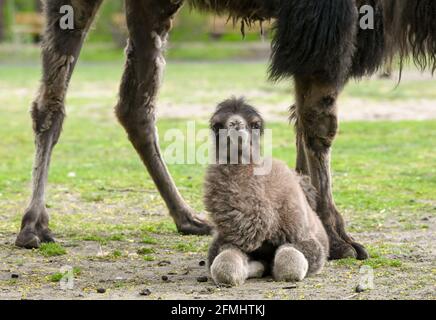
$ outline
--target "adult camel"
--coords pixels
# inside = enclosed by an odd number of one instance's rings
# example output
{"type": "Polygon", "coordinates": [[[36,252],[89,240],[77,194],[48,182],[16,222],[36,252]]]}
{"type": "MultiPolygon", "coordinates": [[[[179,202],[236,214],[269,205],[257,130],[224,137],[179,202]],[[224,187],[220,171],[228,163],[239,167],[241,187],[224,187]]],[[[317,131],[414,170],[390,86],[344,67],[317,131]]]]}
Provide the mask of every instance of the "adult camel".
{"type": "MultiPolygon", "coordinates": [[[[362,259],[368,258],[367,250],[346,233],[343,219],[334,203],[331,185],[330,162],[331,147],[338,129],[337,98],[349,78],[372,74],[387,59],[399,53],[402,62],[409,54],[420,67],[434,70],[436,66],[436,1],[431,0],[186,0],[193,8],[228,15],[244,24],[271,19],[276,20],[269,77],[273,80],[294,78],[296,92],[296,103],[293,109],[297,135],[297,170],[310,176],[318,194],[317,212],[327,231],[330,243],[330,260],[351,257],[362,259]],[[364,5],[373,6],[375,22],[373,30],[359,28],[359,9],[364,5]]],[[[165,64],[163,53],[173,18],[185,1],[181,0],[125,0],[125,5],[129,39],[126,51],[126,62],[116,112],[118,118],[156,185],[179,231],[184,234],[210,234],[211,224],[198,218],[179,193],[162,159],[155,131],[155,114],[158,91],[165,64]]],[[[45,192],[51,153],[59,138],[65,114],[64,103],[68,85],[87,33],[103,0],[45,0],[44,7],[47,24],[42,47],[43,74],[41,87],[31,111],[35,136],[36,152],[33,174],[33,190],[31,200],[22,220],[21,230],[16,240],[16,246],[28,248],[38,247],[42,242],[55,241],[48,226],[49,220],[45,205],[45,192]],[[62,15],[60,8],[69,4],[74,10],[74,30],[62,29],[60,22],[62,15]]]]}

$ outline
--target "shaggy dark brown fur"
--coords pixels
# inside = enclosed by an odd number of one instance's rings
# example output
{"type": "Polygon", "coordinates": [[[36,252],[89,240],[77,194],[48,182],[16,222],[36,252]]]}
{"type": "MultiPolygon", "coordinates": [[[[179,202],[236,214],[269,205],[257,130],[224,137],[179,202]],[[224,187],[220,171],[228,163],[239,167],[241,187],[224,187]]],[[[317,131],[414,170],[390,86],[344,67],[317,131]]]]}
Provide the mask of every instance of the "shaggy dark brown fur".
{"type": "Polygon", "coordinates": [[[429,68],[434,71],[436,67],[436,2],[432,0],[332,0],[328,1],[310,0],[243,0],[239,1],[225,0],[187,0],[193,8],[228,16],[234,21],[240,20],[249,23],[271,19],[276,19],[270,70],[270,77],[274,80],[295,76],[315,76],[320,80],[343,83],[350,77],[360,77],[370,75],[377,71],[385,61],[391,62],[394,55],[399,54],[402,62],[411,55],[415,63],[423,69],[429,68]],[[370,5],[374,8],[375,18],[375,30],[363,30],[358,27],[359,22],[357,11],[362,5],[370,5]]]}
{"type": "Polygon", "coordinates": [[[223,14],[228,15],[236,20],[240,19],[248,21],[261,21],[270,19],[276,16],[276,13],[279,7],[281,0],[205,0],[188,0],[188,3],[194,8],[205,11],[214,12],[218,14],[223,14]]]}
{"type": "MultiPolygon", "coordinates": [[[[209,261],[215,281],[220,282],[225,281],[219,275],[214,274],[213,263],[217,254],[222,254],[223,249],[233,246],[233,252],[240,250],[243,254],[254,255],[259,259],[275,264],[270,259],[270,253],[262,256],[258,250],[264,250],[264,244],[268,244],[273,248],[279,248],[284,245],[289,245],[303,254],[308,263],[308,273],[312,274],[320,271],[326,260],[329,248],[327,235],[320,220],[309,204],[308,199],[314,200],[314,189],[309,184],[308,178],[303,178],[280,161],[273,160],[271,171],[265,175],[255,175],[255,167],[260,165],[255,163],[243,164],[220,164],[212,165],[208,168],[205,183],[205,193],[204,197],[206,208],[210,213],[217,230],[216,238],[211,247],[209,261]]],[[[245,123],[239,129],[247,132],[251,135],[252,128],[263,122],[258,112],[242,100],[232,99],[221,103],[211,120],[211,129],[231,130],[229,124],[235,115],[241,116],[245,123]]],[[[221,261],[221,265],[215,272],[224,272],[220,268],[225,268],[225,263],[221,261]]],[[[280,277],[277,273],[281,273],[273,264],[272,269],[276,272],[275,276],[280,277]]],[[[251,144],[245,144],[248,149],[251,144]]]]}
{"type": "Polygon", "coordinates": [[[384,3],[386,24],[387,30],[390,34],[391,41],[389,44],[394,48],[389,48],[389,52],[392,56],[398,49],[402,61],[411,56],[416,65],[423,69],[429,68],[434,72],[436,69],[436,1],[432,0],[406,0],[402,1],[388,0],[382,0],[384,3]]]}
{"type": "Polygon", "coordinates": [[[339,83],[344,82],[348,74],[352,61],[357,25],[357,12],[354,0],[332,0],[328,1],[310,0],[290,0],[282,1],[276,22],[270,71],[271,79],[276,80],[286,77],[299,76],[303,77],[314,76],[322,81],[339,83]]]}
{"type": "Polygon", "coordinates": [[[385,55],[385,35],[384,24],[383,7],[380,0],[356,0],[358,9],[365,5],[371,5],[374,9],[374,29],[368,29],[364,30],[358,26],[356,40],[356,50],[353,56],[353,61],[349,76],[356,77],[360,77],[370,75],[376,72],[383,63],[385,55]]]}

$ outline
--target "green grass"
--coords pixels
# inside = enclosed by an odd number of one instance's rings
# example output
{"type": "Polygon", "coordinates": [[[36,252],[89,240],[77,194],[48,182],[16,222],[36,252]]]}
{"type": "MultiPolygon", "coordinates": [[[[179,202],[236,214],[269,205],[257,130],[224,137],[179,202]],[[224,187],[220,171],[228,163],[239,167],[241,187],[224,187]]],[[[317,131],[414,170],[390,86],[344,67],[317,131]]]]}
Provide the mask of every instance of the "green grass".
{"type": "Polygon", "coordinates": [[[162,234],[175,233],[178,231],[173,223],[169,223],[165,221],[159,221],[161,222],[152,223],[144,225],[141,226],[141,231],[146,232],[158,234],[160,233],[162,234]]]}
{"type": "Polygon", "coordinates": [[[157,259],[152,255],[145,255],[143,258],[143,260],[149,262],[154,261],[157,259]]]}
{"type": "MultiPolygon", "coordinates": [[[[351,227],[357,231],[369,230],[383,224],[386,218],[394,215],[406,226],[411,222],[409,217],[432,212],[435,206],[435,164],[434,143],[436,136],[436,121],[367,123],[363,122],[343,123],[333,151],[334,192],[340,209],[353,218],[351,227]]],[[[123,240],[130,229],[111,224],[104,225],[104,219],[95,220],[91,212],[78,207],[75,215],[57,216],[58,201],[69,202],[62,197],[63,189],[76,196],[76,201],[90,202],[102,207],[120,202],[129,203],[142,207],[145,211],[162,210],[163,204],[136,155],[119,126],[96,122],[92,119],[71,119],[66,124],[61,144],[56,148],[50,174],[50,190],[48,200],[53,214],[52,227],[60,231],[80,221],[81,229],[77,230],[77,237],[102,242],[123,240]],[[98,193],[101,199],[96,202],[89,201],[86,196],[90,193],[98,193]],[[67,176],[70,171],[76,172],[76,178],[72,179],[67,176]],[[87,233],[92,228],[94,233],[87,233]],[[153,196],[151,202],[149,191],[153,196]]],[[[33,144],[30,128],[26,128],[26,115],[5,112],[0,121],[0,135],[5,138],[0,142],[0,183],[2,212],[8,213],[9,200],[19,200],[23,205],[29,194],[29,171],[32,165],[33,144]],[[11,122],[12,128],[6,129],[11,122]]],[[[171,165],[170,169],[182,192],[199,211],[202,207],[201,195],[204,167],[192,165],[171,165]]],[[[290,166],[294,165],[295,151],[292,130],[287,124],[270,124],[274,137],[274,156],[286,161],[290,166]]],[[[169,221],[149,221],[132,225],[132,229],[143,233],[176,233],[175,225],[169,221]]],[[[160,133],[173,126],[184,127],[184,121],[162,120],[159,125],[160,133]]],[[[19,222],[20,211],[8,216],[16,226],[19,222]]],[[[70,208],[75,209],[76,204],[73,200],[70,208]]],[[[154,241],[144,237],[144,242],[154,241]]]]}
{"type": "Polygon", "coordinates": [[[124,235],[115,233],[116,234],[103,235],[105,236],[93,234],[91,234],[77,237],[81,240],[88,241],[95,241],[100,243],[101,244],[106,244],[110,241],[124,241],[125,239],[124,235]]]}
{"type": "Polygon", "coordinates": [[[57,243],[43,243],[38,250],[40,254],[42,254],[44,256],[49,257],[65,255],[67,252],[66,250],[61,244],[57,243]]]}
{"type": "Polygon", "coordinates": [[[204,237],[190,236],[192,237],[187,237],[181,241],[177,241],[170,246],[170,249],[175,250],[179,252],[207,252],[208,247],[209,243],[205,241],[204,237]]]}
{"type": "Polygon", "coordinates": [[[157,242],[157,240],[151,236],[149,235],[144,235],[142,238],[141,242],[145,244],[156,244],[157,242]]]}
{"type": "Polygon", "coordinates": [[[386,267],[394,268],[398,268],[403,267],[403,263],[400,259],[396,258],[390,258],[389,256],[408,252],[407,244],[402,246],[395,247],[381,243],[376,246],[367,246],[368,251],[370,255],[369,259],[363,261],[359,261],[355,259],[345,259],[339,260],[332,262],[336,265],[341,266],[358,267],[366,265],[371,267],[375,269],[386,267]]]}
{"type": "Polygon", "coordinates": [[[123,256],[123,253],[119,250],[115,250],[111,253],[111,257],[115,259],[119,258],[123,256]]]}
{"type": "MultiPolygon", "coordinates": [[[[176,42],[170,44],[167,50],[166,55],[169,60],[188,61],[218,61],[231,59],[235,60],[248,59],[254,59],[268,52],[268,47],[255,42],[249,42],[245,41],[241,42],[176,42]]],[[[110,43],[87,43],[81,55],[80,60],[87,63],[104,62],[115,62],[122,63],[125,57],[124,50],[109,42],[110,43]]],[[[40,48],[36,45],[11,44],[0,44],[0,62],[29,64],[39,60],[40,54],[40,48]]]]}
{"type": "MultiPolygon", "coordinates": [[[[47,277],[50,282],[60,282],[63,277],[67,275],[68,272],[63,273],[61,272],[57,272],[53,274],[47,277]]],[[[74,267],[73,270],[73,275],[76,277],[80,275],[82,271],[81,270],[80,268],[76,267],[74,267]]]]}
{"type": "Polygon", "coordinates": [[[143,248],[138,249],[137,252],[139,254],[146,255],[156,253],[156,251],[152,248],[143,247],[143,248]]]}
{"type": "MultiPolygon", "coordinates": [[[[167,211],[152,182],[113,114],[122,66],[121,62],[97,64],[86,62],[80,63],[73,78],[67,104],[68,116],[59,145],[55,148],[49,177],[48,204],[51,217],[51,227],[56,233],[67,239],[95,241],[105,244],[112,241],[129,241],[134,238],[145,244],[158,244],[161,236],[176,234],[175,225],[167,215],[167,211]]],[[[420,219],[435,213],[436,203],[436,155],[434,151],[436,138],[436,121],[366,122],[342,122],[333,151],[333,184],[336,202],[347,221],[349,230],[359,232],[392,228],[392,221],[400,231],[426,228],[420,219]]],[[[0,66],[0,154],[0,230],[13,234],[18,230],[22,213],[30,194],[30,174],[34,152],[33,137],[28,109],[37,87],[40,71],[37,65],[18,65],[14,63],[0,66]]],[[[264,104],[290,104],[292,100],[292,88],[285,83],[274,86],[266,81],[266,63],[185,63],[169,64],[160,103],[178,106],[195,105],[208,107],[212,111],[215,103],[232,94],[247,94],[260,107],[264,104]]],[[[343,96],[378,101],[413,100],[423,98],[436,100],[435,81],[406,81],[396,91],[391,83],[377,80],[349,84],[343,96]]],[[[205,167],[197,165],[170,165],[169,168],[183,195],[196,210],[203,211],[202,186],[205,167]]],[[[293,167],[295,163],[294,130],[285,123],[267,123],[273,131],[273,155],[293,167]]],[[[193,238],[183,238],[184,241],[169,242],[168,249],[183,252],[203,252],[208,244],[193,238]]],[[[164,140],[165,131],[173,128],[186,129],[186,120],[161,119],[158,124],[161,144],[164,148],[170,143],[164,140]]],[[[65,249],[55,244],[49,244],[39,251],[48,256],[65,253],[65,249]]],[[[394,265],[398,263],[382,259],[387,255],[382,252],[373,265],[394,265]]],[[[207,119],[194,119],[198,128],[207,128],[207,119]]],[[[144,259],[155,259],[152,253],[144,253],[144,259]]]]}

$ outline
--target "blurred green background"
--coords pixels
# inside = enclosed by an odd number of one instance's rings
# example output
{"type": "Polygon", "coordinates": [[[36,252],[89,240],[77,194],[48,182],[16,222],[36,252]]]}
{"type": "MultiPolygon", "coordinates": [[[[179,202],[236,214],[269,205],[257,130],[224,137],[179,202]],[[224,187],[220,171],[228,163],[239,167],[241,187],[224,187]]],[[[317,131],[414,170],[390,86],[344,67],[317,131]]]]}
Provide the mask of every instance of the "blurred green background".
{"type": "MultiPolygon", "coordinates": [[[[261,26],[254,26],[246,31],[245,38],[241,34],[239,26],[235,26],[226,18],[194,12],[186,4],[176,18],[171,36],[171,46],[173,50],[169,53],[169,58],[197,60],[222,59],[239,57],[244,58],[264,56],[268,53],[268,46],[260,45],[263,37],[268,37],[270,26],[267,22],[263,29],[265,33],[261,36],[261,26]],[[251,43],[251,46],[238,46],[242,41],[251,43]]],[[[32,55],[32,46],[21,47],[17,50],[17,46],[36,44],[40,41],[44,26],[44,21],[41,12],[42,8],[40,0],[0,0],[0,43],[14,46],[15,51],[20,51],[24,53],[15,58],[22,60],[26,56],[32,55]]],[[[92,31],[88,39],[88,47],[94,49],[86,51],[90,54],[86,57],[101,60],[107,59],[111,60],[122,57],[127,35],[123,10],[123,1],[115,0],[105,0],[102,5],[92,31]]],[[[3,47],[2,54],[9,56],[11,52],[3,47]]],[[[35,49],[33,55],[38,53],[35,49]]]]}

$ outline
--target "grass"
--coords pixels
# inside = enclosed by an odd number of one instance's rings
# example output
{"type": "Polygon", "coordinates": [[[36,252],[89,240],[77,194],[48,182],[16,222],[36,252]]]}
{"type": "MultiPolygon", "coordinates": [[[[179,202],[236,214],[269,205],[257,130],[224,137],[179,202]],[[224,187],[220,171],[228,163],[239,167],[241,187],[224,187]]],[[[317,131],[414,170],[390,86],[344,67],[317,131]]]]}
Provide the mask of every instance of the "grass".
{"type": "Polygon", "coordinates": [[[175,242],[175,243],[171,245],[171,249],[174,250],[181,252],[207,252],[208,247],[209,243],[204,241],[204,237],[199,237],[191,236],[193,237],[188,237],[182,241],[175,242]]]}
{"type": "Polygon", "coordinates": [[[143,235],[141,242],[145,244],[156,244],[157,242],[157,240],[151,236],[147,235],[145,235],[144,237],[143,235]]]}
{"type": "MultiPolygon", "coordinates": [[[[47,277],[50,282],[60,282],[68,273],[68,271],[63,273],[61,272],[57,272],[47,277]]],[[[74,267],[72,271],[74,276],[76,277],[80,275],[82,271],[80,268],[76,267],[74,267]]]]}
{"type": "Polygon", "coordinates": [[[111,257],[115,259],[118,258],[122,257],[123,255],[123,253],[119,250],[115,250],[111,253],[111,257]]]}
{"type": "MultiPolygon", "coordinates": [[[[51,219],[51,228],[65,239],[97,242],[103,245],[133,241],[147,245],[138,252],[145,261],[154,261],[162,248],[171,252],[206,252],[208,238],[186,237],[175,237],[176,229],[152,182],[127,139],[124,131],[117,123],[112,111],[122,70],[121,60],[116,62],[94,63],[82,62],[74,75],[67,103],[68,116],[60,143],[55,149],[49,178],[48,203],[51,219]]],[[[348,229],[355,233],[394,228],[403,231],[427,228],[420,219],[434,214],[436,206],[436,156],[434,150],[436,138],[436,121],[366,122],[362,121],[342,123],[333,151],[333,177],[335,198],[339,208],[348,222],[348,229]]],[[[34,150],[31,124],[27,110],[37,86],[40,68],[31,64],[10,64],[0,66],[0,113],[0,219],[0,231],[13,235],[18,230],[22,213],[30,193],[30,174],[34,150]]],[[[233,93],[251,95],[257,105],[291,103],[292,88],[285,83],[274,86],[265,80],[266,62],[233,64],[224,63],[185,63],[169,64],[160,103],[178,106],[195,105],[212,107],[219,101],[233,93]]],[[[343,96],[370,100],[436,99],[433,81],[405,81],[399,90],[394,90],[392,83],[377,80],[351,83],[343,96]]],[[[169,168],[183,195],[197,211],[203,211],[202,186],[205,167],[198,165],[170,165],[169,168]]],[[[273,130],[273,155],[293,167],[295,163],[295,143],[291,127],[285,123],[268,123],[268,127],[273,130]]],[[[391,257],[392,251],[383,251],[381,244],[371,251],[372,259],[366,262],[375,268],[402,267],[401,261],[391,257]]],[[[164,149],[170,142],[164,140],[165,132],[172,128],[186,129],[186,120],[162,119],[158,124],[161,143],[164,149]]],[[[47,257],[67,254],[65,248],[58,244],[44,244],[38,252],[47,257]]],[[[122,250],[112,248],[111,259],[122,259],[127,257],[122,250]]],[[[207,128],[207,119],[194,119],[198,128],[207,128]]],[[[360,265],[361,262],[342,260],[337,265],[360,265]]]]}
{"type": "Polygon", "coordinates": [[[40,254],[46,257],[50,257],[57,256],[65,255],[67,253],[66,249],[60,244],[58,243],[43,243],[38,250],[40,254]]]}
{"type": "Polygon", "coordinates": [[[151,248],[143,247],[145,248],[141,248],[137,250],[138,255],[139,254],[146,255],[156,253],[155,249],[151,248]]]}
{"type": "MultiPolygon", "coordinates": [[[[165,84],[160,96],[160,103],[206,105],[211,107],[224,98],[222,94],[248,95],[259,105],[265,103],[290,105],[292,89],[287,80],[276,85],[267,81],[268,54],[259,54],[265,59],[248,61],[251,57],[259,55],[257,45],[240,43],[217,43],[178,43],[168,50],[168,67],[165,78],[165,84]],[[233,64],[227,61],[233,58],[233,64]],[[188,96],[186,92],[195,92],[188,96]]],[[[124,63],[124,52],[107,44],[97,44],[91,43],[84,48],[79,61],[77,70],[73,77],[72,86],[69,96],[69,114],[72,108],[89,103],[89,97],[93,96],[93,105],[103,104],[114,106],[124,63]],[[95,94],[86,89],[85,84],[92,84],[95,94]]],[[[30,46],[16,46],[8,44],[0,46],[0,81],[5,92],[25,86],[30,92],[26,92],[26,97],[36,89],[35,80],[39,80],[40,69],[34,65],[39,64],[40,48],[30,46]]],[[[396,82],[379,79],[368,80],[364,79],[360,81],[351,81],[346,88],[342,98],[363,98],[369,101],[377,100],[398,101],[406,99],[435,99],[434,81],[422,80],[418,81],[403,79],[399,88],[396,87],[396,82]]]]}
{"type": "Polygon", "coordinates": [[[155,261],[157,259],[152,255],[144,255],[143,260],[147,262],[155,261]]]}
{"type": "Polygon", "coordinates": [[[104,236],[95,234],[85,235],[81,237],[77,237],[81,240],[88,241],[95,241],[100,243],[101,244],[106,244],[110,241],[121,241],[125,240],[125,239],[124,235],[115,233],[115,234],[104,235],[104,236]]]}
{"type": "MultiPolygon", "coordinates": [[[[56,149],[50,175],[50,190],[48,200],[52,217],[52,228],[63,234],[72,234],[80,239],[103,242],[124,240],[130,233],[145,234],[164,234],[177,232],[171,220],[132,221],[131,226],[121,226],[114,224],[124,213],[122,208],[116,209],[115,216],[108,215],[103,219],[93,214],[109,206],[114,206],[120,202],[140,212],[158,213],[166,210],[153,185],[123,133],[113,120],[112,125],[88,119],[71,117],[66,124],[61,144],[56,149]],[[60,204],[68,202],[74,215],[59,215],[60,204]],[[98,193],[100,200],[92,201],[87,198],[88,193],[98,193]],[[75,179],[68,176],[70,171],[76,171],[75,179]],[[97,161],[102,157],[106,161],[97,161]],[[65,199],[66,194],[71,200],[65,199]]],[[[434,139],[436,139],[435,121],[411,122],[379,122],[375,123],[355,122],[343,124],[333,151],[334,185],[336,200],[340,208],[352,222],[351,227],[354,231],[363,231],[382,227],[389,217],[396,216],[401,224],[408,228],[416,226],[418,222],[410,218],[428,214],[434,210],[435,168],[434,139]]],[[[0,142],[0,204],[8,219],[2,220],[3,230],[17,230],[21,212],[10,215],[11,200],[18,201],[23,207],[29,195],[29,171],[32,165],[33,146],[31,133],[25,113],[4,112],[0,122],[0,135],[5,138],[0,142]]],[[[172,165],[170,170],[186,198],[199,210],[203,209],[201,195],[204,167],[192,165],[172,165]]],[[[294,163],[295,153],[291,130],[287,124],[269,124],[274,133],[274,156],[287,162],[291,167],[294,163]]],[[[184,127],[184,121],[162,120],[159,125],[160,133],[173,126],[184,127]]],[[[144,243],[153,243],[153,238],[144,236],[144,243]]]]}
{"type": "MultiPolygon", "coordinates": [[[[252,42],[209,42],[205,43],[201,42],[192,42],[188,43],[180,42],[170,43],[167,53],[167,59],[183,61],[216,61],[232,59],[238,60],[245,59],[254,59],[268,52],[268,45],[252,42]]],[[[115,62],[122,63],[125,57],[124,50],[111,43],[87,43],[85,48],[81,56],[81,60],[88,63],[103,62],[115,62]]],[[[0,44],[0,63],[6,61],[9,63],[31,63],[39,59],[40,53],[40,49],[38,45],[6,44],[0,44]]]]}
{"type": "Polygon", "coordinates": [[[367,260],[363,261],[359,261],[355,259],[351,259],[351,258],[335,261],[334,264],[338,266],[369,266],[375,269],[381,268],[385,267],[398,268],[402,267],[403,265],[402,261],[398,259],[394,259],[383,257],[384,256],[374,255],[376,256],[371,256],[371,258],[367,260]]]}

